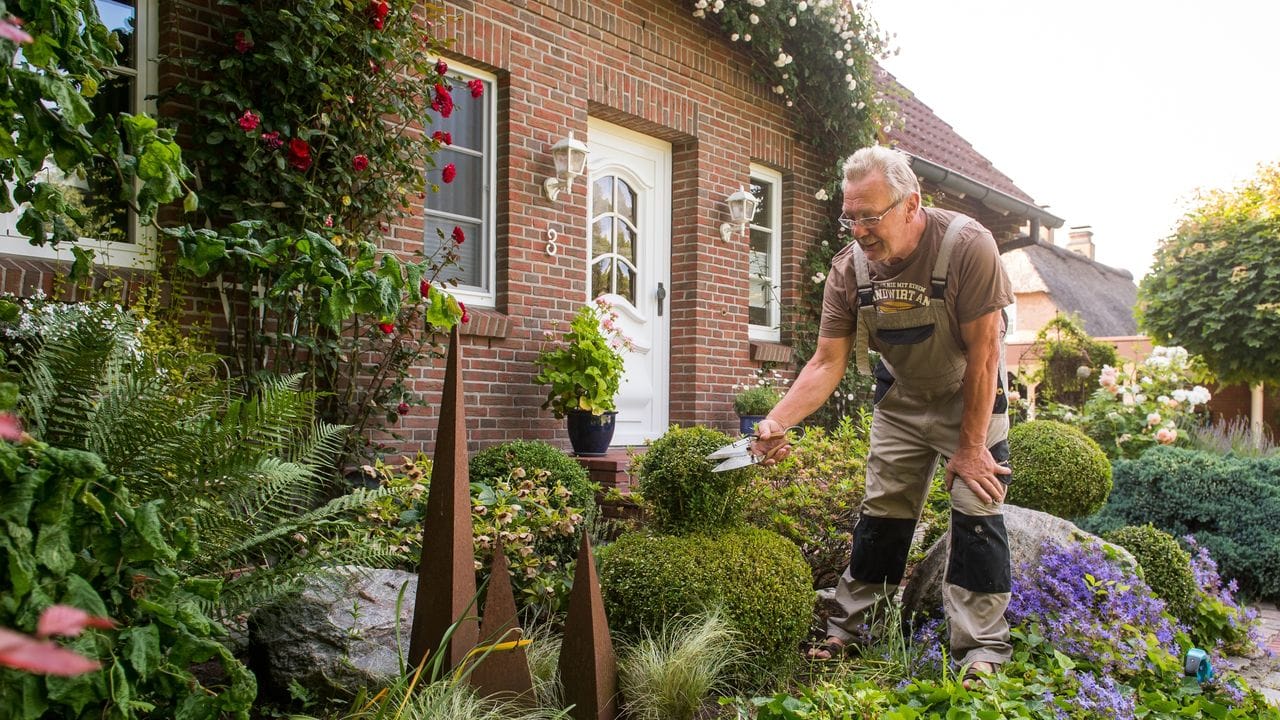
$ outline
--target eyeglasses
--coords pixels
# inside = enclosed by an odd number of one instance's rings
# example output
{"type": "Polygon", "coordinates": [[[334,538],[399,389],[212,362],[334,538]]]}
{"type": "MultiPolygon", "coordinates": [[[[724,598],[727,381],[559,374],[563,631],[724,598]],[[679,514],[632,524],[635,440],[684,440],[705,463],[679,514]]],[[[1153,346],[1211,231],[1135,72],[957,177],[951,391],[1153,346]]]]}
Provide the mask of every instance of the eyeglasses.
{"type": "Polygon", "coordinates": [[[860,218],[849,218],[842,214],[838,219],[841,226],[847,230],[852,231],[856,228],[871,229],[880,223],[884,217],[888,214],[906,198],[904,196],[895,201],[883,212],[876,216],[871,216],[860,218]]]}

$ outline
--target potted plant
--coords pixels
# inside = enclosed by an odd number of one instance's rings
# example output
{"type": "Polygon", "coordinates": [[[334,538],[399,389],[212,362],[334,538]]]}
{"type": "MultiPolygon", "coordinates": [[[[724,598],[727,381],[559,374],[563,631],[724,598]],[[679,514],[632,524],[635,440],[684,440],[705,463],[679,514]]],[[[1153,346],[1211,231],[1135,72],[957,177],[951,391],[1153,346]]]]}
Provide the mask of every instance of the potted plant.
{"type": "Polygon", "coordinates": [[[734,397],[734,407],[740,419],[740,432],[744,435],[751,434],[754,430],[754,425],[764,419],[781,398],[780,390],[775,386],[768,383],[748,386],[734,397]]]}
{"type": "Polygon", "coordinates": [[[617,323],[618,316],[606,300],[597,299],[594,304],[586,305],[576,314],[568,330],[558,342],[542,351],[535,362],[541,368],[534,382],[548,386],[548,397],[541,407],[551,409],[556,418],[567,418],[570,441],[577,455],[604,455],[612,438],[616,416],[615,400],[624,372],[623,350],[630,350],[631,342],[621,331],[617,323]]]}

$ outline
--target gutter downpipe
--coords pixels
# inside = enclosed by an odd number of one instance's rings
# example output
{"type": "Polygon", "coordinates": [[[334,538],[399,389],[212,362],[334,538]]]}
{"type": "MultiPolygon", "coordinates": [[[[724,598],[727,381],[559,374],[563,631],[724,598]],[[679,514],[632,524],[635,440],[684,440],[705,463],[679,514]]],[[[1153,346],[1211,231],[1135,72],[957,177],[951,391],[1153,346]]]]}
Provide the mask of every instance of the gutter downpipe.
{"type": "Polygon", "coordinates": [[[1054,215],[1035,205],[1031,204],[944,167],[914,155],[909,155],[912,169],[918,176],[935,184],[943,189],[976,199],[991,208],[999,212],[1016,215],[1030,220],[1032,224],[1032,238],[1038,239],[1040,224],[1053,228],[1060,228],[1065,224],[1065,220],[1054,215]]]}

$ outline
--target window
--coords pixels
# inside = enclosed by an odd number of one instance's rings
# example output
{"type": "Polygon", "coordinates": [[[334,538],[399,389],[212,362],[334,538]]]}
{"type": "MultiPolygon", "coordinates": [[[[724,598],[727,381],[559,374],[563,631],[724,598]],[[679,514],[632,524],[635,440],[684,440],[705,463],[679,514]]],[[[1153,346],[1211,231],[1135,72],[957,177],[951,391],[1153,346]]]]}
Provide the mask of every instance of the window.
{"type": "MultiPolygon", "coordinates": [[[[158,54],[156,30],[157,0],[94,0],[99,16],[108,29],[116,33],[122,45],[116,65],[105,72],[107,76],[89,102],[96,116],[105,117],[122,113],[156,112],[147,97],[156,94],[156,58],[158,54]]],[[[132,211],[113,197],[118,196],[118,183],[106,166],[90,164],[81,176],[67,176],[51,166],[44,170],[46,178],[58,184],[68,201],[83,207],[88,219],[78,227],[79,245],[95,251],[97,262],[115,266],[140,267],[151,264],[154,239],[151,229],[141,227],[132,211]]],[[[0,253],[64,260],[73,259],[69,248],[34,247],[15,228],[24,207],[20,207],[9,213],[0,214],[0,253]]]]}
{"type": "Polygon", "coordinates": [[[762,166],[751,165],[751,191],[758,201],[756,212],[750,224],[749,299],[749,338],[778,342],[780,319],[779,299],[781,284],[781,174],[762,166]]]}
{"type": "Polygon", "coordinates": [[[446,269],[440,277],[458,280],[455,293],[468,302],[492,306],[494,302],[496,187],[496,119],[495,76],[449,61],[451,78],[456,79],[454,92],[457,102],[449,118],[431,114],[433,121],[426,132],[444,131],[451,134],[452,144],[442,146],[436,158],[436,167],[428,170],[428,183],[439,185],[439,192],[427,192],[424,211],[424,252],[429,256],[438,250],[442,242],[448,242],[455,225],[465,233],[466,241],[457,248],[458,265],[446,269]],[[482,98],[472,99],[465,82],[478,79],[485,85],[482,98]],[[456,179],[447,185],[440,181],[441,168],[453,163],[457,171],[456,179]]]}

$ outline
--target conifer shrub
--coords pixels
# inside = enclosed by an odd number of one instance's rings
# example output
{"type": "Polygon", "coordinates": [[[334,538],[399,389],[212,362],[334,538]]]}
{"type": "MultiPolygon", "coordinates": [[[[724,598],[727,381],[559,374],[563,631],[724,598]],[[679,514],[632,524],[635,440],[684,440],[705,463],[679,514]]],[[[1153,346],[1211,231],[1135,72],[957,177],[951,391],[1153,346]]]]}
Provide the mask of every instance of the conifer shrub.
{"type": "Polygon", "coordinates": [[[1200,592],[1196,584],[1192,570],[1190,554],[1180,546],[1175,537],[1149,524],[1138,526],[1127,526],[1105,534],[1104,539],[1129,551],[1138,562],[1145,580],[1159,598],[1164,600],[1169,611],[1185,625],[1192,625],[1200,592]]]}
{"type": "Polygon", "coordinates": [[[1112,469],[1108,458],[1096,442],[1074,427],[1054,421],[1036,420],[1014,425],[1009,432],[1010,460],[1014,473],[1005,501],[1011,504],[1048,513],[1064,518],[1075,518],[1096,512],[1106,501],[1112,489],[1112,469]]]}
{"type": "Polygon", "coordinates": [[[640,492],[651,509],[654,529],[659,532],[678,534],[709,531],[731,527],[741,522],[745,488],[750,481],[752,469],[740,469],[717,473],[712,470],[719,461],[708,460],[706,456],[734,439],[722,432],[701,426],[684,427],[672,426],[662,437],[652,443],[649,448],[636,462],[634,468],[640,479],[640,492]]]}
{"type": "Polygon", "coordinates": [[[624,637],[636,639],[660,629],[675,618],[703,613],[718,607],[734,630],[747,640],[744,662],[739,664],[739,684],[750,687],[789,669],[798,656],[799,643],[805,638],[814,603],[809,568],[794,544],[773,532],[755,528],[740,527],[713,533],[693,533],[677,536],[630,532],[601,551],[601,587],[611,628],[624,637]]]}

